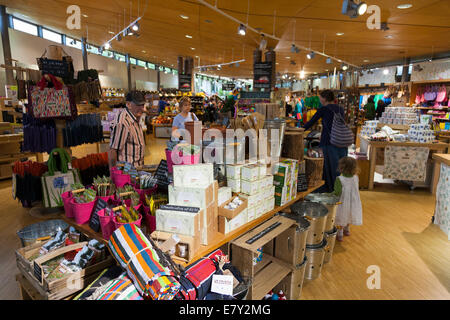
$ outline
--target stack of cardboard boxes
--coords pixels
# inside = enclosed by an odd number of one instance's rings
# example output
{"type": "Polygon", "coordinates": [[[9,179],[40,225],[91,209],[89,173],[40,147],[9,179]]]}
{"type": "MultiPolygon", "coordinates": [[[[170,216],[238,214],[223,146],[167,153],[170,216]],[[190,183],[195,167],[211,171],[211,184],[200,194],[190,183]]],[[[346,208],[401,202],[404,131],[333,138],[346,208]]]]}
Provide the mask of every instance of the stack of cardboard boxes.
{"type": "Polygon", "coordinates": [[[297,194],[297,186],[298,180],[299,164],[298,160],[289,159],[285,159],[275,164],[273,168],[274,170],[273,184],[275,185],[275,204],[279,206],[283,205],[296,198],[297,194]]]}
{"type": "Polygon", "coordinates": [[[274,195],[275,189],[273,182],[274,176],[269,172],[267,172],[267,165],[255,162],[251,163],[232,165],[227,165],[226,170],[228,184],[234,193],[239,193],[240,197],[247,200],[247,223],[259,217],[265,213],[274,209],[275,203],[274,195]]]}
{"type": "Polygon", "coordinates": [[[187,261],[199,249],[200,244],[207,245],[211,243],[218,230],[218,210],[219,192],[218,182],[214,180],[213,164],[200,164],[196,165],[175,165],[173,168],[174,183],[168,186],[169,198],[169,204],[161,206],[156,212],[156,230],[151,237],[161,240],[175,234],[180,237],[189,244],[188,252],[190,256],[184,257],[187,261]]]}

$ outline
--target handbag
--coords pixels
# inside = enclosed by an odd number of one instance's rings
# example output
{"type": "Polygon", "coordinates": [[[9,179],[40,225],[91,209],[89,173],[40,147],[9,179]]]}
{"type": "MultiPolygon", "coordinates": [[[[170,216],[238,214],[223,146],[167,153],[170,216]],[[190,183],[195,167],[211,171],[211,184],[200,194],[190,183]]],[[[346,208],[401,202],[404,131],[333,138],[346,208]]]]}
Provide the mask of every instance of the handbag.
{"type": "Polygon", "coordinates": [[[71,190],[71,186],[72,184],[81,182],[78,170],[76,169],[69,169],[70,156],[68,154],[64,149],[56,148],[51,151],[47,165],[48,167],[48,172],[41,177],[41,181],[43,198],[43,206],[46,208],[54,208],[63,206],[63,202],[61,195],[65,192],[71,190]],[[60,160],[60,170],[58,171],[55,155],[58,155],[60,160]]]}
{"type": "Polygon", "coordinates": [[[446,100],[447,97],[447,93],[445,85],[442,85],[437,94],[436,101],[436,102],[441,103],[446,100]]]}
{"type": "Polygon", "coordinates": [[[64,85],[60,82],[51,74],[46,74],[37,85],[32,87],[29,93],[29,101],[31,101],[31,114],[36,118],[49,118],[74,119],[77,115],[77,110],[72,91],[69,87],[64,85]],[[51,83],[54,87],[49,87],[51,83]]]}
{"type": "Polygon", "coordinates": [[[436,99],[436,95],[437,95],[435,91],[432,88],[428,87],[426,93],[425,91],[424,97],[426,101],[434,101],[436,99]]]}
{"type": "Polygon", "coordinates": [[[330,143],[337,147],[348,147],[354,143],[354,135],[351,129],[346,125],[345,121],[340,113],[338,111],[337,113],[333,111],[334,115],[333,120],[330,137],[330,143]]]}

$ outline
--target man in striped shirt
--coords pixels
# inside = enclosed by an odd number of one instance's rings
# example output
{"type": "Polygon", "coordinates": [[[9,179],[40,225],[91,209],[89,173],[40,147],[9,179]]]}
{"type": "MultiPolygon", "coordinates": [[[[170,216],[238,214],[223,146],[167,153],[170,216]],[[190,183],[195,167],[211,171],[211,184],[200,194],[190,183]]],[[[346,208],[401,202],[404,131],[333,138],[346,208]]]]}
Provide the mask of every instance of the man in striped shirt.
{"type": "Polygon", "coordinates": [[[131,163],[134,167],[138,167],[144,165],[144,155],[145,143],[143,131],[139,123],[140,119],[144,112],[145,97],[140,91],[129,91],[126,96],[126,104],[127,108],[122,111],[117,117],[116,123],[111,133],[109,160],[110,168],[114,167],[117,161],[123,161],[131,163]]]}

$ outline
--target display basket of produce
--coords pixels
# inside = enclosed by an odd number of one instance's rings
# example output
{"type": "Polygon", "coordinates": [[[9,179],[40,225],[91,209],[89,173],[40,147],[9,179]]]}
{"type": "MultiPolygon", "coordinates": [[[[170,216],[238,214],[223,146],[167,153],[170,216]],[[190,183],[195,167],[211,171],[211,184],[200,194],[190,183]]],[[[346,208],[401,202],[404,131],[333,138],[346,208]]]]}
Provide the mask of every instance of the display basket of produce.
{"type": "Polygon", "coordinates": [[[89,222],[92,212],[96,202],[96,191],[92,189],[78,189],[78,190],[72,190],[73,198],[69,201],[73,209],[73,215],[76,223],[81,225],[89,222]]]}
{"type": "Polygon", "coordinates": [[[138,226],[139,227],[141,226],[142,216],[139,212],[141,207],[140,205],[136,207],[125,208],[124,206],[120,206],[119,208],[114,208],[113,210],[118,209],[115,211],[117,211],[121,210],[119,214],[114,216],[113,219],[115,227],[115,229],[117,229],[126,224],[134,224],[138,226]]]}
{"type": "Polygon", "coordinates": [[[40,243],[49,239],[56,234],[60,230],[64,230],[68,228],[68,224],[62,220],[56,219],[58,220],[49,220],[41,222],[36,223],[28,226],[18,231],[17,234],[21,241],[22,247],[30,246],[35,243],[40,243]]]}

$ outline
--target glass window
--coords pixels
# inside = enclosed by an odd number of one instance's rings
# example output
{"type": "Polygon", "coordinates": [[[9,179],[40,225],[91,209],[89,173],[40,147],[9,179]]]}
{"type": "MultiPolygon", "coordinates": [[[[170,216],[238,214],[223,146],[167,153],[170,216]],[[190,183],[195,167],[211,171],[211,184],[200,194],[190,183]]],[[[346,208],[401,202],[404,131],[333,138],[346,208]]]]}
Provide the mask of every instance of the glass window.
{"type": "Polygon", "coordinates": [[[135,58],[131,58],[130,56],[130,63],[136,65],[137,64],[137,60],[135,58]]]}
{"type": "Polygon", "coordinates": [[[48,30],[43,28],[42,31],[42,35],[44,39],[50,40],[61,44],[62,42],[62,35],[58,33],[48,30]]]}
{"type": "Polygon", "coordinates": [[[115,59],[120,60],[118,61],[126,62],[126,56],[118,53],[115,53],[115,59]]]}
{"type": "Polygon", "coordinates": [[[112,58],[114,57],[114,53],[112,51],[104,50],[102,54],[102,56],[103,56],[107,57],[112,58]]]}
{"type": "Polygon", "coordinates": [[[164,71],[164,67],[163,66],[159,66],[159,71],[164,71]]]}
{"type": "Polygon", "coordinates": [[[148,67],[149,68],[153,70],[157,69],[156,68],[155,64],[149,63],[147,63],[148,67]]]}
{"type": "Polygon", "coordinates": [[[137,60],[137,65],[143,67],[147,67],[146,62],[141,60],[137,60]]]}
{"type": "Polygon", "coordinates": [[[81,42],[82,41],[71,38],[67,36],[66,37],[66,45],[72,47],[76,48],[81,50],[82,47],[81,42]]]}
{"type": "Polygon", "coordinates": [[[98,54],[100,54],[98,47],[96,47],[92,45],[89,45],[88,43],[87,47],[87,51],[91,53],[98,54]]]}
{"type": "Polygon", "coordinates": [[[172,70],[174,75],[177,75],[178,73],[179,72],[175,69],[172,70]]]}
{"type": "Polygon", "coordinates": [[[28,23],[18,19],[14,18],[13,19],[13,27],[14,29],[37,36],[38,36],[38,28],[36,25],[28,23]]]}

